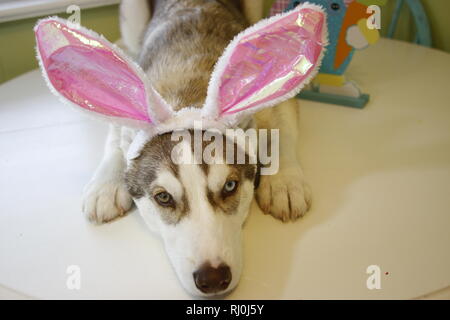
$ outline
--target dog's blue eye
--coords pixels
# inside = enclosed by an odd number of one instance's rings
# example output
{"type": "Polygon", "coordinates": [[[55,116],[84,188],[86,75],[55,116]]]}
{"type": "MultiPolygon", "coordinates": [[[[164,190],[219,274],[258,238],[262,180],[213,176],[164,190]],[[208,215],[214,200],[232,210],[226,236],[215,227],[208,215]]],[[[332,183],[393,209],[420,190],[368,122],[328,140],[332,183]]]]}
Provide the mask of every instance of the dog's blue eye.
{"type": "Polygon", "coordinates": [[[158,203],[159,204],[163,206],[172,206],[173,202],[173,198],[172,197],[169,193],[165,192],[160,192],[154,196],[155,199],[158,203]]]}
{"type": "Polygon", "coordinates": [[[230,180],[226,182],[224,186],[224,191],[228,193],[232,192],[236,189],[237,185],[237,181],[233,180],[230,180]]]}

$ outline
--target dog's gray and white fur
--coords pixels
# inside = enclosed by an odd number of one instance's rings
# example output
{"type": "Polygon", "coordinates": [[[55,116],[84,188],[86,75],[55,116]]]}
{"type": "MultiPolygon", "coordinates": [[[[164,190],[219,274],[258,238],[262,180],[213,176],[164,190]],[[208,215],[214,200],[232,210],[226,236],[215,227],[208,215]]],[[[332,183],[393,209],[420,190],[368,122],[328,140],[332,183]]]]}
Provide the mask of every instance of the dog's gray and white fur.
{"type": "MultiPolygon", "coordinates": [[[[106,144],[104,157],[84,193],[83,210],[91,221],[101,223],[109,221],[123,215],[131,209],[134,200],[143,218],[152,230],[161,235],[169,257],[184,288],[193,295],[206,296],[226,293],[236,287],[240,277],[242,266],[241,233],[254,193],[255,165],[208,165],[204,164],[176,165],[171,161],[171,151],[174,144],[169,133],[155,137],[145,145],[139,157],[127,162],[124,156],[135,135],[133,130],[111,126],[106,144]],[[162,192],[170,194],[170,201],[162,205],[155,196],[162,192]],[[230,181],[235,181],[236,185],[232,192],[224,192],[224,185],[230,181]]],[[[124,0],[121,5],[121,21],[122,41],[127,51],[136,58],[161,96],[177,110],[186,107],[201,107],[205,100],[210,76],[216,62],[235,35],[262,17],[262,1],[250,0],[240,2],[233,0],[124,0]]],[[[262,211],[284,222],[297,219],[305,214],[309,207],[311,197],[293,146],[297,146],[298,126],[298,106],[296,100],[292,99],[279,105],[260,112],[255,116],[257,128],[280,129],[280,167],[277,175],[263,176],[256,191],[256,198],[262,211]]]]}

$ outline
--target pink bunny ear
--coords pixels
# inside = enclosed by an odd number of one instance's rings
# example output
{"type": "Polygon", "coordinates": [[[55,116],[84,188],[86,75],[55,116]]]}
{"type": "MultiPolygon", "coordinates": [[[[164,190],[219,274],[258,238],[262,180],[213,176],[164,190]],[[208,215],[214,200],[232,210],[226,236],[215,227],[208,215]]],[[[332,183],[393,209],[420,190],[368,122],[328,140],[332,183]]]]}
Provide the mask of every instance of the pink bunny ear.
{"type": "Polygon", "coordinates": [[[242,32],[231,42],[218,62],[212,75],[205,107],[205,114],[217,116],[241,115],[248,112],[254,112],[264,107],[272,106],[296,95],[305,84],[316,74],[324,53],[324,49],[327,44],[326,16],[322,7],[305,3],[299,6],[293,10],[262,21],[242,32]]]}
{"type": "Polygon", "coordinates": [[[86,110],[95,112],[121,124],[142,126],[152,123],[168,116],[171,112],[170,108],[149,84],[142,70],[113,45],[100,36],[93,32],[80,27],[70,27],[69,22],[58,18],[50,18],[39,21],[35,28],[38,56],[41,68],[50,88],[56,95],[63,97],[64,101],[73,103],[86,110]]]}

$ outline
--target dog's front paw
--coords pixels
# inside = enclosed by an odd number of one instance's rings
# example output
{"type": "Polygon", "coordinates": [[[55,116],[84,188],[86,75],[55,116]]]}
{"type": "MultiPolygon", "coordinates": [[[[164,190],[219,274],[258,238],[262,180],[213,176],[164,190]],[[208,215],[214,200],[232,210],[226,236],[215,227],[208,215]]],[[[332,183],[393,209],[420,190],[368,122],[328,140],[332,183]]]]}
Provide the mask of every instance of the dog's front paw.
{"type": "Polygon", "coordinates": [[[311,204],[311,192],[309,186],[305,183],[302,172],[300,168],[294,168],[281,170],[276,175],[267,175],[261,176],[260,184],[256,192],[256,199],[262,211],[266,214],[271,214],[274,218],[284,221],[282,222],[294,221],[303,216],[308,210],[311,204]]]}
{"type": "Polygon", "coordinates": [[[102,223],[110,221],[118,217],[122,216],[131,209],[133,201],[123,182],[114,180],[109,182],[100,182],[93,179],[86,187],[83,196],[83,212],[90,221],[94,223],[102,223]]]}

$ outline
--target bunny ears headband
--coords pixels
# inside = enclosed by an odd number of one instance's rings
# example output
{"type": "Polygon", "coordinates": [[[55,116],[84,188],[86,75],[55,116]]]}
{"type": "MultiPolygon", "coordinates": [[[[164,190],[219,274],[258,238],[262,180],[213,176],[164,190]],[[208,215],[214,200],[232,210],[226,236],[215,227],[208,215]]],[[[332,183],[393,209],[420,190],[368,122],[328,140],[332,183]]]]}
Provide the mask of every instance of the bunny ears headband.
{"type": "Polygon", "coordinates": [[[212,74],[203,108],[186,108],[176,112],[164,100],[154,88],[142,69],[118,48],[96,33],[78,26],[72,26],[68,21],[54,17],[39,21],[35,28],[38,60],[44,76],[51,91],[65,102],[102,117],[114,123],[144,130],[148,137],[176,130],[194,128],[194,121],[202,121],[202,127],[206,129],[215,128],[220,130],[235,126],[243,116],[253,113],[265,107],[272,106],[296,95],[305,84],[316,74],[322,59],[327,41],[326,17],[322,7],[305,3],[288,12],[266,19],[243,31],[232,40],[218,61],[212,74]]]}

